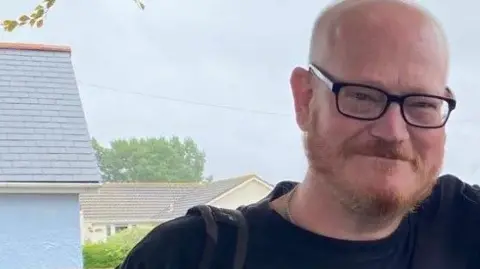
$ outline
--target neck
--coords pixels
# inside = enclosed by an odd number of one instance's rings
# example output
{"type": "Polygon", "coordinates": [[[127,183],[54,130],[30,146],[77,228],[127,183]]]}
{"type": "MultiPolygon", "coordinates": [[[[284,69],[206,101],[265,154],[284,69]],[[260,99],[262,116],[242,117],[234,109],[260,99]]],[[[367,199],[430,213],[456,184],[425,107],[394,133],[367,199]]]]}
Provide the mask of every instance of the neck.
{"type": "Polygon", "coordinates": [[[339,239],[356,241],[361,240],[375,240],[387,237],[394,232],[399,225],[402,219],[401,215],[393,216],[389,218],[374,219],[361,216],[347,209],[328,187],[321,178],[309,172],[304,180],[298,187],[290,202],[290,213],[295,224],[309,231],[326,236],[339,239]]]}

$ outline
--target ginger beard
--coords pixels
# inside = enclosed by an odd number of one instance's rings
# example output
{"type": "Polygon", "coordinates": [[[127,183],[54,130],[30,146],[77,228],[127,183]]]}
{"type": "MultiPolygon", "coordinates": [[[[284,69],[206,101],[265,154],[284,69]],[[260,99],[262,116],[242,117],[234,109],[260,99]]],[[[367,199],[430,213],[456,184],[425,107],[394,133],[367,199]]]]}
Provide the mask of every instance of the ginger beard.
{"type": "Polygon", "coordinates": [[[334,136],[328,132],[328,128],[318,128],[318,111],[313,112],[311,129],[305,133],[304,144],[311,172],[325,184],[332,191],[334,195],[347,210],[359,216],[378,219],[389,218],[405,214],[415,209],[417,205],[430,195],[439,173],[441,164],[429,164],[421,158],[405,145],[401,143],[396,143],[375,139],[368,141],[360,141],[359,137],[364,131],[357,133],[346,139],[339,146],[329,142],[334,136]],[[409,175],[409,182],[401,182],[404,175],[409,175]]]}

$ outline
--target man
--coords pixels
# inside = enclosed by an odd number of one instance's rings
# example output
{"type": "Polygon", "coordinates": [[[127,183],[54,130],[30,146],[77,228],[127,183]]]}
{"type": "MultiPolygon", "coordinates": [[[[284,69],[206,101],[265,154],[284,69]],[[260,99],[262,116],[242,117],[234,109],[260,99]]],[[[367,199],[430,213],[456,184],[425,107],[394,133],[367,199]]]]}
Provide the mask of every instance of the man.
{"type": "MultiPolygon", "coordinates": [[[[242,210],[248,225],[248,240],[244,268],[252,269],[285,268],[349,269],[480,268],[480,191],[450,175],[439,177],[444,157],[445,125],[456,104],[452,92],[446,87],[449,62],[447,42],[440,26],[430,15],[413,4],[392,0],[357,0],[339,2],[325,10],[315,23],[311,40],[308,69],[295,68],[290,79],[298,125],[304,134],[304,144],[309,166],[303,181],[298,184],[286,182],[278,184],[273,192],[266,200],[242,210]]],[[[208,268],[199,266],[208,242],[203,217],[191,215],[160,225],[133,249],[123,265],[123,269],[208,268]]],[[[234,268],[236,245],[243,236],[237,238],[235,225],[219,224],[218,240],[210,268],[234,268]]]]}

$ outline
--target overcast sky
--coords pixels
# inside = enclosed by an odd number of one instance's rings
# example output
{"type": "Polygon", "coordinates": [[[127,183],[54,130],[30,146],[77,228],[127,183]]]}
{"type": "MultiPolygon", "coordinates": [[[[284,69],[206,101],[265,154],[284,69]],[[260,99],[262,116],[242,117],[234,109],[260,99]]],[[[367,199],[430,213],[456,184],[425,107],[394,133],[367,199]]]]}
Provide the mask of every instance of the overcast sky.
{"type": "MultiPolygon", "coordinates": [[[[293,67],[306,64],[309,35],[314,18],[329,1],[313,0],[294,1],[290,0],[149,0],[145,11],[140,11],[131,0],[58,0],[53,10],[49,13],[43,29],[22,29],[12,33],[0,33],[1,41],[39,42],[72,46],[72,58],[91,135],[105,143],[112,139],[139,136],[191,136],[207,154],[206,175],[211,174],[218,179],[254,172],[271,183],[286,179],[302,180],[305,164],[300,135],[292,116],[293,109],[288,80],[293,67]]],[[[480,18],[478,14],[480,2],[460,0],[453,5],[451,0],[419,1],[436,15],[445,27],[451,44],[452,58],[450,84],[457,94],[460,103],[449,123],[445,172],[456,174],[467,182],[480,183],[480,143],[475,140],[480,137],[480,85],[477,65],[480,60],[480,18]]],[[[0,18],[13,18],[34,8],[40,0],[1,0],[0,18]]]]}

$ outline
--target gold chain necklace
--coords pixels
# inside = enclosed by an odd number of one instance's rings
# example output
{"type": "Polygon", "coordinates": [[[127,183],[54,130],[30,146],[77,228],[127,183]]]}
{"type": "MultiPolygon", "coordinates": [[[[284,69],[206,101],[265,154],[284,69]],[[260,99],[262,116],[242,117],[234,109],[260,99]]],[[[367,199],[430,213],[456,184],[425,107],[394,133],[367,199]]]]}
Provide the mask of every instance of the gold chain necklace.
{"type": "Polygon", "coordinates": [[[295,223],[292,217],[291,211],[290,209],[293,196],[295,193],[297,189],[298,183],[290,192],[288,195],[285,208],[285,216],[287,220],[293,224],[295,224],[295,223]]]}

